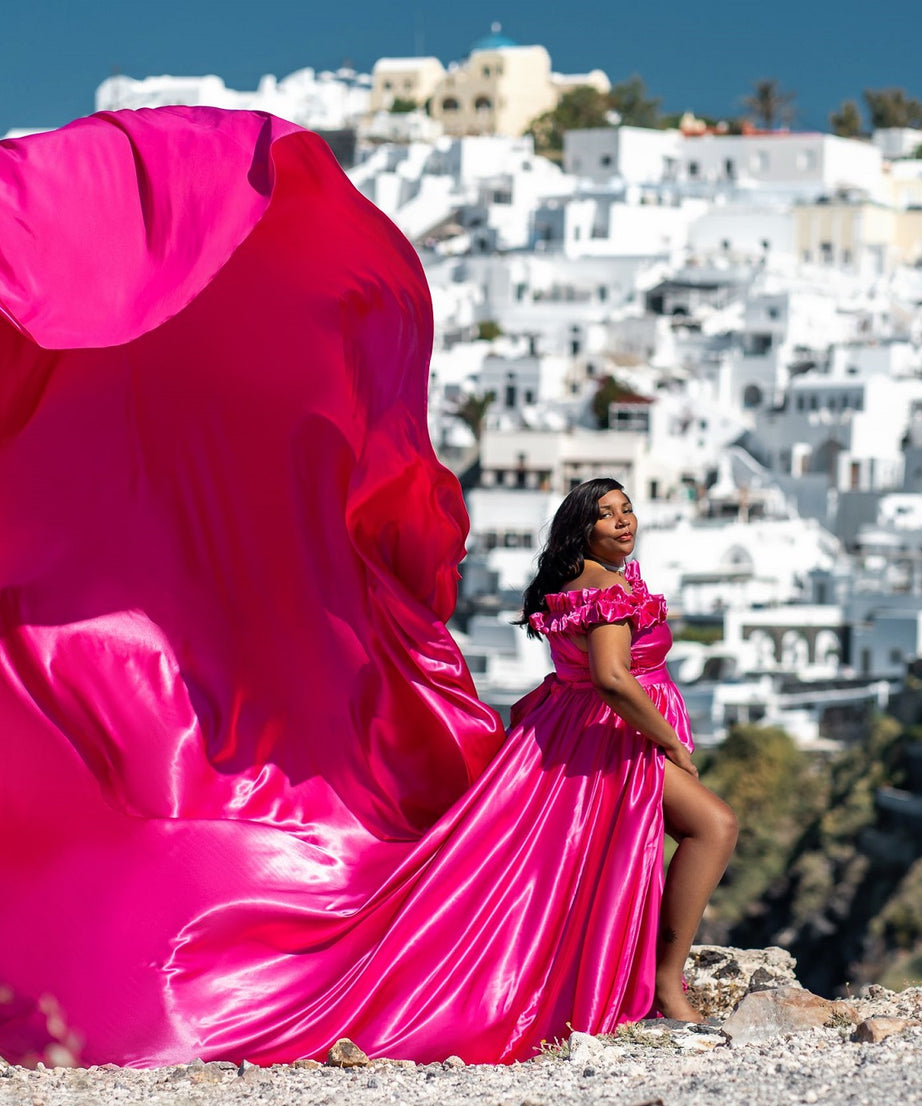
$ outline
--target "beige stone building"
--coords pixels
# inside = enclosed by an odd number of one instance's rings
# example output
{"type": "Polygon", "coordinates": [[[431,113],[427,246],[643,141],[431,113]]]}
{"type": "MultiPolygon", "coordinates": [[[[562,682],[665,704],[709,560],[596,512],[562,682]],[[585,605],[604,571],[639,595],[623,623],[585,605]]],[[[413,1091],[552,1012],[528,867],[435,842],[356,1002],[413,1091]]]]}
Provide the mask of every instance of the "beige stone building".
{"type": "Polygon", "coordinates": [[[435,91],[430,109],[432,116],[440,122],[447,133],[452,135],[489,134],[518,135],[524,131],[532,119],[556,106],[558,94],[551,78],[550,56],[543,46],[500,46],[495,48],[474,49],[465,63],[451,67],[435,91]]]}
{"type": "Polygon", "coordinates": [[[842,200],[798,205],[795,209],[795,249],[800,260],[810,263],[828,264],[851,269],[871,276],[888,271],[895,265],[915,265],[922,262],[922,210],[910,208],[902,209],[874,202],[842,200]]]}
{"type": "Polygon", "coordinates": [[[563,94],[578,85],[589,84],[603,92],[610,90],[610,83],[603,71],[595,70],[585,75],[564,75],[552,73],[549,52],[541,45],[519,46],[501,34],[499,25],[494,24],[491,33],[475,45],[465,61],[451,64],[447,72],[436,58],[379,59],[374,68],[370,111],[388,110],[395,98],[412,99],[421,105],[429,101],[429,113],[448,135],[521,135],[536,116],[554,108],[563,94]]]}
{"type": "Polygon", "coordinates": [[[370,112],[389,111],[395,100],[414,101],[420,108],[430,98],[445,76],[445,68],[436,57],[417,57],[413,58],[383,58],[378,60],[373,68],[370,112]]]}

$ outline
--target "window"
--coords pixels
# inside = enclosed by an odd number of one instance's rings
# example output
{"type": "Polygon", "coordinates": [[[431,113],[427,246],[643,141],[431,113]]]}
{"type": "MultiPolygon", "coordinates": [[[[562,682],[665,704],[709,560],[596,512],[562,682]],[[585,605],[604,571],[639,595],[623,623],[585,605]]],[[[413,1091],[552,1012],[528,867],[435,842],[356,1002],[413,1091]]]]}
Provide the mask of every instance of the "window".
{"type": "Polygon", "coordinates": [[[612,163],[612,158],[610,154],[603,154],[600,158],[600,166],[605,167],[609,167],[612,163]]]}
{"type": "Polygon", "coordinates": [[[833,243],[827,241],[820,244],[820,248],[821,260],[823,264],[832,264],[834,257],[833,243]]]}
{"type": "Polygon", "coordinates": [[[750,162],[751,167],[754,172],[759,172],[763,173],[768,171],[770,164],[769,156],[767,151],[762,150],[754,152],[751,157],[750,162]]]}
{"type": "Polygon", "coordinates": [[[747,356],[765,356],[773,348],[773,336],[769,333],[747,333],[743,335],[742,341],[743,353],[747,356]]]}
{"type": "Polygon", "coordinates": [[[689,178],[696,179],[699,175],[699,163],[696,161],[689,161],[687,165],[687,170],[689,178]]]}
{"type": "Polygon", "coordinates": [[[612,405],[610,409],[610,427],[616,430],[645,433],[649,432],[649,410],[644,406],[620,406],[612,405]]]}
{"type": "Polygon", "coordinates": [[[515,384],[507,384],[505,388],[504,399],[504,406],[508,408],[513,408],[516,406],[517,394],[517,390],[515,384]]]}
{"type": "Polygon", "coordinates": [[[457,99],[453,97],[447,97],[442,102],[442,110],[445,112],[455,112],[459,110],[459,103],[457,99]]]}
{"type": "Polygon", "coordinates": [[[743,402],[743,407],[750,409],[761,406],[763,395],[762,390],[755,384],[750,384],[744,389],[743,402]]]}
{"type": "Polygon", "coordinates": [[[492,110],[492,102],[487,96],[478,96],[475,100],[474,105],[476,112],[487,112],[492,110]]]}
{"type": "Polygon", "coordinates": [[[534,391],[531,389],[524,389],[523,402],[527,405],[533,404],[535,402],[534,391]]]}
{"type": "Polygon", "coordinates": [[[729,158],[725,160],[724,165],[725,175],[728,180],[734,180],[736,177],[736,165],[734,160],[729,158]]]}
{"type": "Polygon", "coordinates": [[[482,67],[482,77],[489,78],[491,74],[490,66],[486,65],[482,67]]]}
{"type": "Polygon", "coordinates": [[[798,170],[807,172],[815,170],[817,166],[817,158],[815,150],[805,150],[798,153],[796,160],[798,170]]]}
{"type": "Polygon", "coordinates": [[[392,88],[392,82],[386,79],[383,83],[383,89],[386,91],[390,91],[392,88]]]}

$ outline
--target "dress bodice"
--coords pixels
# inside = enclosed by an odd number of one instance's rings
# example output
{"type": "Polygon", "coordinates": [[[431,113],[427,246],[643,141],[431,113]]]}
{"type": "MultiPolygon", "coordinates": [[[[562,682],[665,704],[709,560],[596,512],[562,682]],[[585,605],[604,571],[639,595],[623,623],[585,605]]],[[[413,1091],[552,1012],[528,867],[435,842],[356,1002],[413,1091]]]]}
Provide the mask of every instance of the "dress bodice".
{"type": "Polygon", "coordinates": [[[588,654],[579,642],[590,627],[601,623],[628,621],[631,627],[631,672],[643,682],[662,672],[672,641],[671,632],[666,622],[667,607],[664,596],[650,593],[640,574],[638,562],[630,562],[623,572],[630,591],[619,582],[605,588],[586,588],[548,594],[546,598],[548,610],[531,615],[529,622],[533,628],[547,637],[556,674],[565,683],[586,684],[590,683],[588,654]]]}

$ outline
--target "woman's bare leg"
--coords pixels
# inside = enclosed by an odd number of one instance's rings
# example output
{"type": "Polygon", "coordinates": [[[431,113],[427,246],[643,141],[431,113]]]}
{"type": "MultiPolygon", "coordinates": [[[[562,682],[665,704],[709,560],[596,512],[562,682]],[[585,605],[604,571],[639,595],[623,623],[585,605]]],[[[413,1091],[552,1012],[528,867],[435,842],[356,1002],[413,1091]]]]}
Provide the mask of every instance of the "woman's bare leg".
{"type": "Polygon", "coordinates": [[[685,998],[682,983],[684,965],[705,908],[726,867],[736,842],[738,830],[737,821],[730,807],[686,772],[667,761],[665,767],[663,807],[666,832],[679,843],[667,871],[661,910],[657,957],[655,1006],[664,1016],[686,1021],[702,1021],[701,1016],[685,998]]]}

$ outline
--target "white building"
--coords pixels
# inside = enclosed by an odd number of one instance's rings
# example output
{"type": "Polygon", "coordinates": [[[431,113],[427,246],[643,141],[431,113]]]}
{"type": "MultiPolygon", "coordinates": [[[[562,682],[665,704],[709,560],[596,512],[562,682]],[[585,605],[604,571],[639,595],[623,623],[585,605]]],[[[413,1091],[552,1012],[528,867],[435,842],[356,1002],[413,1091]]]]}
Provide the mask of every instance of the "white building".
{"type": "Polygon", "coordinates": [[[874,131],[872,137],[872,143],[878,148],[885,159],[893,160],[918,156],[917,152],[922,146],[922,129],[908,128],[881,128],[874,131]]]}
{"type": "Polygon", "coordinates": [[[678,130],[660,130],[627,126],[612,127],[572,130],[564,134],[563,164],[566,172],[574,176],[601,183],[613,180],[626,184],[646,185],[673,181],[677,178],[683,139],[678,130]]]}
{"type": "Polygon", "coordinates": [[[855,192],[881,199],[884,187],[883,160],[880,148],[867,142],[824,134],[776,132],[747,134],[692,134],[627,127],[570,131],[565,138],[565,167],[567,172],[601,182],[615,178],[624,182],[667,187],[671,190],[678,186],[687,194],[709,196],[760,193],[766,198],[806,199],[843,192],[855,192]]]}
{"type": "Polygon", "coordinates": [[[535,155],[531,137],[468,136],[459,138],[443,137],[431,142],[379,146],[368,151],[349,174],[354,184],[414,241],[428,241],[443,252],[491,253],[496,249],[522,249],[530,243],[532,213],[540,197],[567,193],[575,185],[551,162],[535,155]]]}
{"type": "Polygon", "coordinates": [[[689,253],[703,262],[723,259],[733,265],[752,259],[764,262],[792,261],[797,255],[794,206],[789,202],[766,200],[759,202],[749,199],[709,204],[690,225],[688,235],[689,253]]]}
{"type": "Polygon", "coordinates": [[[279,80],[273,75],[263,75],[256,90],[240,91],[228,88],[220,77],[213,75],[192,77],[152,76],[137,80],[121,73],[108,78],[96,88],[96,111],[175,105],[205,106],[246,110],[262,110],[314,130],[338,130],[354,126],[370,111],[371,77],[345,67],[333,72],[303,68],[279,80]]]}
{"type": "Polygon", "coordinates": [[[649,434],[642,431],[593,431],[576,428],[566,432],[533,430],[499,430],[488,427],[483,434],[481,456],[483,487],[538,489],[554,492],[561,496],[583,480],[610,475],[632,489],[646,488],[655,465],[649,454],[649,434]]]}
{"type": "Polygon", "coordinates": [[[883,192],[882,156],[878,148],[866,142],[829,135],[772,132],[747,135],[684,135],[677,177],[683,184],[699,186],[703,194],[717,190],[758,191],[779,197],[804,198],[854,191],[876,198],[883,192]]]}
{"type": "Polygon", "coordinates": [[[658,526],[645,523],[640,513],[641,527],[638,543],[638,559],[642,562],[646,578],[668,597],[670,608],[685,615],[719,616],[726,611],[744,611],[804,600],[807,578],[813,568],[831,568],[841,550],[835,538],[814,520],[794,518],[765,518],[750,521],[687,519],[658,526]]]}
{"type": "Polygon", "coordinates": [[[662,202],[657,198],[653,203],[639,202],[637,198],[625,199],[603,192],[594,195],[582,193],[546,200],[536,208],[534,216],[534,245],[543,251],[560,250],[565,256],[576,258],[601,257],[649,257],[675,261],[682,256],[688,240],[689,226],[704,212],[700,201],[662,202]]]}

